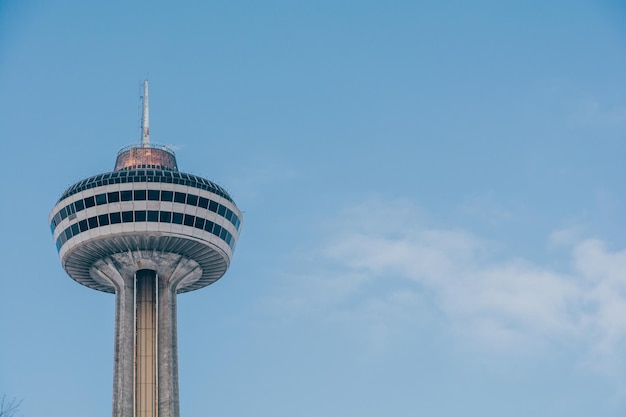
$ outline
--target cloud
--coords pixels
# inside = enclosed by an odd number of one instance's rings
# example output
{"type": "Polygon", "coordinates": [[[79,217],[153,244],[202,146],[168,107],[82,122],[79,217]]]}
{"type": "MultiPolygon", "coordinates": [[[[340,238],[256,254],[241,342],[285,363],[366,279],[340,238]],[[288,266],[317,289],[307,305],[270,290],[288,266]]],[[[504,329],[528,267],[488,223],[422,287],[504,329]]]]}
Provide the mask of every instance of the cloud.
{"type": "Polygon", "coordinates": [[[328,229],[325,240],[313,251],[304,275],[292,271],[293,294],[299,291],[297,306],[301,314],[324,312],[330,320],[344,320],[363,325],[365,334],[371,335],[372,343],[380,349],[394,332],[408,332],[419,327],[424,320],[441,319],[445,329],[467,347],[505,353],[534,351],[554,345],[573,345],[587,365],[608,372],[622,367],[621,353],[626,346],[626,251],[610,251],[602,241],[578,238],[577,234],[559,230],[547,239],[566,247],[567,268],[560,270],[501,253],[500,246],[463,230],[429,227],[427,216],[406,202],[385,203],[369,201],[345,210],[328,229]]]}
{"type": "Polygon", "coordinates": [[[626,107],[619,105],[611,105],[601,102],[594,98],[579,101],[579,108],[576,117],[579,122],[583,124],[609,126],[622,125],[626,120],[626,107]]]}

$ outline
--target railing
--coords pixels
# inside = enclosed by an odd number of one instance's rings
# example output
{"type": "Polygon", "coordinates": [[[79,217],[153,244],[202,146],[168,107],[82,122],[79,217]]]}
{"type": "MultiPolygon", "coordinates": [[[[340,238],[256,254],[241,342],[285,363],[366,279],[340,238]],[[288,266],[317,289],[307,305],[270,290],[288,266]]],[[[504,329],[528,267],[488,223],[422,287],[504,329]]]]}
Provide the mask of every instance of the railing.
{"type": "Polygon", "coordinates": [[[164,145],[154,144],[150,144],[144,145],[140,143],[136,144],[128,145],[119,150],[117,156],[133,148],[147,148],[161,150],[165,151],[175,156],[175,154],[174,150],[169,147],[164,145]]]}

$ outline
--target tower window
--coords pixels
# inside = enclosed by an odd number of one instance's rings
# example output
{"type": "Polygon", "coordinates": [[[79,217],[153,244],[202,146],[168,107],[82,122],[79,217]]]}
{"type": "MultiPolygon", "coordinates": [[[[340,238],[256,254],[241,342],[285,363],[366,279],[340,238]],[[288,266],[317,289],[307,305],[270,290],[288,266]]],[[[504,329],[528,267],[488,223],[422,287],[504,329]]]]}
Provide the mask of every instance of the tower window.
{"type": "Polygon", "coordinates": [[[95,200],[97,205],[102,205],[107,203],[107,198],[106,194],[99,194],[95,196],[95,200]]]}
{"type": "Polygon", "coordinates": [[[160,192],[159,190],[148,190],[148,200],[154,201],[158,201],[160,192]]]}
{"type": "Polygon", "coordinates": [[[120,197],[121,201],[131,201],[132,199],[132,191],[130,190],[120,191],[120,197]]]}
{"type": "Polygon", "coordinates": [[[112,224],[116,224],[121,223],[121,213],[117,212],[115,213],[110,213],[110,223],[112,224]]]}
{"type": "Polygon", "coordinates": [[[175,192],[174,195],[174,201],[180,203],[185,203],[186,199],[186,195],[185,193],[175,192]]]}
{"type": "Polygon", "coordinates": [[[163,190],[161,193],[161,200],[164,201],[173,201],[173,192],[171,191],[167,191],[163,190]]]}
{"type": "Polygon", "coordinates": [[[122,220],[124,223],[133,222],[133,211],[126,211],[122,212],[122,220]]]}
{"type": "Polygon", "coordinates": [[[107,194],[108,202],[111,203],[117,202],[121,199],[120,198],[119,192],[110,192],[107,194]]]}
{"type": "Polygon", "coordinates": [[[138,201],[145,200],[146,200],[146,190],[135,190],[134,193],[134,200],[140,200],[138,201]]]}

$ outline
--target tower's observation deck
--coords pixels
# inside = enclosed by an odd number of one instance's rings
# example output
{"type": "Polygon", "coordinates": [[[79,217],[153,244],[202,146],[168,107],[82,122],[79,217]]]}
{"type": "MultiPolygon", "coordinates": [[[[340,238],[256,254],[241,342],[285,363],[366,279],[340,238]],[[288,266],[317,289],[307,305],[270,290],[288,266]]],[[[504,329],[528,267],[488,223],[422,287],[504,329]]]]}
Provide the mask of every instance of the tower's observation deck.
{"type": "Polygon", "coordinates": [[[118,154],[114,170],[79,181],[64,192],[50,214],[49,222],[63,268],[76,281],[88,287],[116,295],[115,368],[113,395],[113,417],[179,417],[176,321],[176,294],[194,290],[209,285],[223,276],[230,264],[242,221],[242,215],[227,191],[213,182],[195,175],[179,172],[174,152],[170,148],[150,144],[148,120],[148,90],[146,81],[144,93],[144,107],[141,144],[124,148],[118,154]]]}
{"type": "MultiPolygon", "coordinates": [[[[87,178],[71,186],[62,196],[50,215],[50,225],[64,268],[73,279],[94,289],[115,293],[115,274],[111,272],[109,266],[114,264],[116,269],[152,269],[162,274],[173,275],[172,279],[179,279],[178,275],[184,275],[176,285],[177,292],[190,291],[213,283],[223,275],[228,267],[238,236],[242,215],[227,192],[217,184],[197,176],[163,168],[159,165],[139,163],[128,169],[119,170],[87,178]],[[177,269],[169,271],[175,264],[177,269]]],[[[174,154],[168,154],[175,163],[174,154]]]]}

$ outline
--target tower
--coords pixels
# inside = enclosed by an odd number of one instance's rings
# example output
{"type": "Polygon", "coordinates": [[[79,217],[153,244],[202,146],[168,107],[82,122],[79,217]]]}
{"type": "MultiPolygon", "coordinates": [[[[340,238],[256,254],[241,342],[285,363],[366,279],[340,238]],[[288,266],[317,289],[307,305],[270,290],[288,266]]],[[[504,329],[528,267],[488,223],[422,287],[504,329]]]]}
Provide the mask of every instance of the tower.
{"type": "Polygon", "coordinates": [[[148,84],[145,80],[144,91],[141,143],[124,148],[118,152],[114,170],[79,181],[64,192],[50,214],[50,225],[63,267],[71,278],[92,289],[115,294],[115,327],[113,409],[113,417],[179,417],[177,346],[176,295],[210,285],[224,275],[230,263],[241,225],[242,214],[226,191],[212,181],[178,171],[175,154],[170,148],[150,144],[149,127],[148,84]]]}

